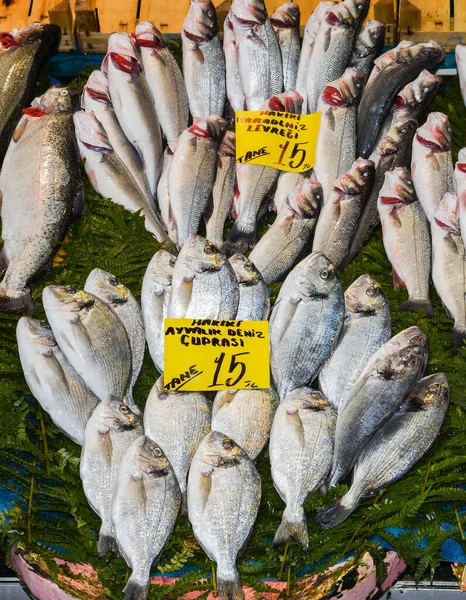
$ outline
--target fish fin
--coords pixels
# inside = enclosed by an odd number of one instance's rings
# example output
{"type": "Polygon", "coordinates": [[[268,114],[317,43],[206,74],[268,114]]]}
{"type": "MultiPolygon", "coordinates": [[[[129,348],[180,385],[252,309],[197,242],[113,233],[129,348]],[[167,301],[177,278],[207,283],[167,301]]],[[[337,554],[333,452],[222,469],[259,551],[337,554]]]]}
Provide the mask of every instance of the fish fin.
{"type": "Polygon", "coordinates": [[[218,596],[223,600],[244,600],[244,595],[239,574],[235,568],[233,572],[223,573],[218,565],[217,570],[217,580],[218,596]]]}
{"type": "Polygon", "coordinates": [[[257,232],[255,227],[252,231],[247,231],[241,230],[237,222],[235,222],[225,242],[224,248],[224,252],[228,257],[237,252],[245,254],[255,246],[257,241],[257,232]]]}
{"type": "Polygon", "coordinates": [[[329,529],[341,523],[358,507],[359,503],[358,499],[353,499],[349,500],[347,497],[349,493],[330,506],[324,508],[316,515],[315,520],[323,529],[329,529]]]}
{"type": "Polygon", "coordinates": [[[74,220],[82,215],[84,208],[85,200],[85,196],[84,187],[81,181],[80,183],[78,192],[77,192],[73,203],[71,215],[71,219],[74,220]]]}
{"type": "Polygon", "coordinates": [[[131,576],[124,589],[124,600],[147,600],[150,582],[149,581],[143,585],[131,579],[131,576]]]}
{"type": "MultiPolygon", "coordinates": [[[[209,221],[212,216],[214,208],[213,195],[212,197],[212,193],[209,197],[209,199],[203,216],[206,223],[209,221]]],[[[211,241],[213,240],[208,240],[211,241]]]]}
{"type": "Polygon", "coordinates": [[[324,52],[327,52],[331,42],[331,29],[332,28],[328,27],[326,33],[325,31],[324,45],[324,49],[323,47],[324,52]]]}
{"type": "Polygon", "coordinates": [[[191,51],[196,60],[201,64],[203,64],[205,59],[204,60],[204,56],[202,52],[197,44],[195,44],[191,49],[191,51]]]}
{"type": "Polygon", "coordinates": [[[325,117],[327,121],[328,126],[333,132],[335,129],[335,118],[334,113],[331,106],[325,114],[325,117]]]}
{"type": "Polygon", "coordinates": [[[406,285],[402,278],[399,275],[395,269],[393,267],[393,285],[395,289],[396,289],[400,287],[406,287],[406,285]]]}
{"type": "Polygon", "coordinates": [[[454,327],[451,339],[451,344],[452,348],[461,348],[464,344],[466,341],[466,330],[463,328],[458,328],[454,327]]]}
{"type": "Polygon", "coordinates": [[[5,247],[4,246],[0,252],[0,273],[1,273],[5,272],[8,266],[9,262],[6,251],[5,247]]]}
{"type": "Polygon", "coordinates": [[[291,515],[286,507],[285,511],[284,511],[281,523],[275,535],[274,542],[274,547],[277,547],[285,543],[293,541],[299,543],[304,550],[308,550],[309,542],[306,516],[303,508],[299,507],[295,514],[291,515]]]}
{"type": "Polygon", "coordinates": [[[401,227],[401,221],[396,208],[394,208],[396,207],[392,208],[389,214],[389,217],[393,225],[398,228],[401,227]]]}
{"type": "Polygon", "coordinates": [[[224,390],[221,394],[220,399],[214,406],[212,412],[212,418],[219,412],[219,410],[227,404],[231,403],[235,396],[237,392],[236,390],[231,391],[229,390],[224,390]]]}
{"type": "Polygon", "coordinates": [[[34,305],[29,288],[24,289],[21,294],[15,297],[11,297],[7,295],[7,289],[0,287],[0,311],[8,311],[17,312],[23,309],[23,313],[26,315],[31,315],[34,309],[34,305]]]}
{"type": "Polygon", "coordinates": [[[287,410],[287,415],[290,422],[294,428],[301,447],[303,448],[305,444],[305,438],[304,429],[300,415],[298,411],[288,412],[287,410]]]}
{"type": "Polygon", "coordinates": [[[201,477],[200,490],[202,498],[202,505],[204,510],[209,498],[212,486],[212,477],[213,469],[214,468],[201,472],[202,479],[201,477]]]}
{"type": "Polygon", "coordinates": [[[97,545],[98,553],[100,558],[111,552],[115,554],[115,557],[119,555],[118,547],[115,537],[100,533],[99,536],[98,547],[97,545]]]}
{"type": "Polygon", "coordinates": [[[421,300],[410,299],[401,305],[398,312],[412,312],[418,310],[424,310],[426,314],[429,318],[433,316],[432,306],[430,300],[421,300]]]}
{"type": "Polygon", "coordinates": [[[29,120],[25,117],[23,117],[20,121],[13,134],[12,140],[15,143],[19,142],[27,127],[29,120]]]}

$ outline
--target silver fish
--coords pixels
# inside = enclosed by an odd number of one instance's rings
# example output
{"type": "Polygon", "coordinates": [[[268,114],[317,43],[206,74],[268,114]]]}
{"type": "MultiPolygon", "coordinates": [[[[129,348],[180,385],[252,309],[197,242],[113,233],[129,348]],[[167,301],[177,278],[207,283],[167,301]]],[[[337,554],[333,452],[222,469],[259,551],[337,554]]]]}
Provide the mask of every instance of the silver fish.
{"type": "Polygon", "coordinates": [[[319,387],[323,394],[338,410],[348,396],[361,373],[372,356],[379,348],[391,338],[391,315],[389,302],[381,286],[369,275],[362,275],[345,291],[345,319],[341,335],[336,348],[319,373],[319,387]]]}
{"type": "Polygon", "coordinates": [[[454,177],[454,185],[458,198],[458,205],[457,209],[460,226],[461,234],[464,242],[466,239],[466,148],[462,148],[458,154],[458,160],[455,166],[454,177]]]}
{"type": "Polygon", "coordinates": [[[226,74],[226,92],[232,114],[236,111],[246,109],[246,103],[241,83],[238,63],[237,46],[233,26],[229,11],[224,22],[223,47],[223,51],[225,56],[226,74]]]}
{"type": "Polygon", "coordinates": [[[319,253],[313,253],[300,262],[286,278],[272,311],[270,322],[271,371],[281,400],[291,391],[313,381],[335,347],[343,325],[345,304],[342,286],[334,267],[326,257],[319,253]]]}
{"type": "Polygon", "coordinates": [[[57,344],[50,327],[47,323],[34,319],[23,317],[18,321],[16,333],[19,354],[24,375],[30,390],[45,411],[49,414],[55,425],[74,441],[79,444],[83,444],[85,426],[99,400],[86,386],[82,379],[66,359],[57,344]]]}
{"type": "Polygon", "coordinates": [[[439,88],[442,83],[442,77],[435,75],[424,69],[415,80],[408,83],[398,94],[395,98],[390,114],[391,119],[395,118],[398,111],[409,108],[412,116],[417,119],[422,115],[431,103],[437,93],[439,88]]]}
{"type": "Polygon", "coordinates": [[[128,448],[143,432],[139,416],[133,413],[127,405],[114,397],[109,396],[98,404],[86,425],[80,463],[80,474],[85,495],[92,509],[98,514],[102,521],[99,536],[98,549],[99,555],[103,556],[112,550],[116,550],[115,533],[112,518],[112,509],[114,495],[120,463],[128,448]]]}
{"type": "Polygon", "coordinates": [[[292,2],[285,2],[273,13],[270,19],[279,43],[282,56],[283,78],[283,82],[284,90],[295,89],[301,49],[300,34],[300,9],[298,5],[292,2]]]}
{"type": "Polygon", "coordinates": [[[325,529],[332,527],[342,522],[357,508],[364,497],[371,496],[402,477],[424,456],[434,443],[441,429],[449,404],[449,386],[445,373],[439,373],[421,379],[399,409],[374,435],[362,452],[355,465],[352,486],[345,496],[332,505],[322,510],[316,517],[316,521],[325,529]]]}
{"type": "Polygon", "coordinates": [[[279,405],[272,426],[269,451],[272,477],[275,488],[286,505],[281,522],[274,539],[274,547],[293,540],[297,542],[305,549],[309,548],[307,519],[302,505],[309,494],[320,487],[330,471],[332,464],[335,428],[337,415],[335,409],[320,392],[304,387],[292,391],[279,405]]]}
{"type": "MultiPolygon", "coordinates": [[[[273,208],[278,214],[282,206],[288,195],[292,193],[299,184],[303,183],[308,176],[308,173],[280,171],[273,200],[273,208]]],[[[310,179],[313,175],[312,170],[309,175],[310,179]]]]}
{"type": "Polygon", "coordinates": [[[322,189],[319,183],[311,179],[304,179],[289,195],[285,200],[280,209],[276,219],[270,228],[262,237],[251,253],[250,258],[262,275],[267,285],[279,280],[288,273],[296,261],[307,247],[316,226],[322,200],[322,189]]]}
{"type": "Polygon", "coordinates": [[[169,179],[169,174],[175,151],[178,145],[179,137],[177,139],[168,144],[164,152],[163,166],[157,189],[157,198],[162,221],[168,234],[170,239],[174,244],[178,244],[178,236],[174,220],[171,209],[168,183],[169,179]]]}
{"type": "Polygon", "coordinates": [[[431,245],[428,222],[423,209],[416,196],[413,185],[413,181],[409,172],[406,168],[398,168],[386,174],[384,185],[380,191],[378,201],[378,209],[382,227],[384,248],[392,265],[394,288],[406,287],[409,295],[409,300],[400,307],[399,311],[408,311],[423,309],[428,316],[432,316],[432,309],[429,294],[429,290],[431,266],[431,245]]]}
{"type": "Polygon", "coordinates": [[[219,598],[240,600],[244,598],[240,579],[236,566],[236,559],[249,537],[258,512],[261,495],[261,478],[253,463],[242,449],[230,438],[218,432],[213,431],[204,438],[193,459],[188,480],[188,513],[194,534],[209,558],[217,563],[217,582],[219,598]]]}
{"type": "Polygon", "coordinates": [[[362,28],[358,36],[350,59],[349,66],[355,68],[364,75],[365,79],[367,80],[373,68],[374,61],[384,46],[386,24],[376,20],[369,20],[362,28]]]}
{"type": "Polygon", "coordinates": [[[466,107],[466,45],[457,44],[455,50],[455,56],[458,73],[459,77],[461,94],[466,107]]]}
{"type": "Polygon", "coordinates": [[[229,261],[232,266],[238,281],[240,297],[236,318],[238,320],[267,320],[270,309],[270,301],[268,297],[268,290],[266,285],[263,280],[262,276],[252,261],[241,254],[237,253],[230,257],[229,261]]]}

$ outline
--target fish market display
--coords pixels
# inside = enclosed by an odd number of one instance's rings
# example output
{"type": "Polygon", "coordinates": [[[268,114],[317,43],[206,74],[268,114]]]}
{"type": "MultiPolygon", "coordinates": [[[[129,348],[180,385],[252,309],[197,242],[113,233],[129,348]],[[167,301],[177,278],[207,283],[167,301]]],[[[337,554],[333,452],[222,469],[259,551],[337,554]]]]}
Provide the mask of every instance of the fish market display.
{"type": "Polygon", "coordinates": [[[461,233],[463,240],[466,240],[466,148],[462,148],[458,154],[458,160],[455,166],[454,177],[454,184],[458,197],[458,201],[457,212],[460,224],[461,233]]]}
{"type": "Polygon", "coordinates": [[[316,517],[317,522],[324,528],[332,527],[344,521],[358,506],[362,498],[375,494],[382,488],[398,480],[418,462],[431,447],[439,433],[449,404],[449,387],[447,379],[443,372],[420,379],[399,409],[392,416],[375,434],[361,453],[355,465],[352,485],[347,494],[333,505],[321,511],[316,517]]]}
{"type": "Polygon", "coordinates": [[[373,68],[374,61],[384,46],[386,25],[382,22],[375,20],[369,20],[362,28],[355,43],[354,49],[349,62],[349,66],[354,68],[364,75],[365,79],[367,80],[373,68]]]}
{"type": "Polygon", "coordinates": [[[16,333],[21,364],[26,381],[32,393],[42,407],[50,416],[55,424],[69,437],[78,444],[83,445],[84,433],[87,422],[99,400],[86,386],[82,379],[67,360],[60,349],[50,327],[47,323],[34,319],[23,317],[18,321],[16,333]]]}
{"type": "Polygon", "coordinates": [[[271,368],[274,381],[282,401],[290,391],[313,381],[334,349],[343,326],[345,305],[342,286],[334,267],[326,257],[320,253],[313,253],[296,266],[285,280],[271,314],[270,326],[271,368]]]}
{"type": "Polygon", "coordinates": [[[283,78],[283,82],[284,90],[295,89],[301,49],[300,34],[300,9],[298,5],[292,2],[285,2],[271,15],[270,20],[278,39],[282,56],[283,78]]]}
{"type": "Polygon", "coordinates": [[[379,214],[382,225],[384,247],[392,266],[394,288],[406,287],[410,298],[400,307],[400,311],[424,310],[428,316],[432,316],[432,309],[429,294],[429,289],[431,266],[431,245],[428,222],[422,206],[416,197],[411,176],[407,168],[398,168],[386,174],[384,185],[379,193],[378,206],[379,214]]]}
{"type": "Polygon", "coordinates": [[[225,56],[226,78],[226,92],[231,111],[233,115],[238,110],[246,110],[246,101],[243,92],[239,71],[237,47],[233,26],[229,12],[226,17],[224,23],[223,46],[223,51],[225,56]]]}
{"type": "Polygon", "coordinates": [[[270,284],[279,280],[288,273],[308,245],[316,226],[322,200],[322,189],[319,183],[311,179],[306,179],[292,191],[282,204],[275,221],[270,228],[263,236],[250,254],[250,258],[259,270],[266,284],[270,284]]]}
{"type": "Polygon", "coordinates": [[[391,336],[391,315],[388,300],[381,286],[369,275],[363,275],[354,282],[345,292],[345,319],[341,335],[335,350],[323,367],[319,375],[319,387],[326,398],[338,409],[345,402],[353,387],[371,357],[391,336]]]}
{"type": "Polygon", "coordinates": [[[270,310],[270,301],[268,297],[268,290],[261,274],[251,259],[246,258],[243,254],[235,254],[229,260],[237,278],[239,289],[239,302],[235,320],[267,320],[270,310]]]}
{"type": "Polygon", "coordinates": [[[466,45],[458,44],[455,49],[455,54],[456,62],[460,84],[461,94],[466,107],[466,45]]]}
{"type": "Polygon", "coordinates": [[[213,405],[212,416],[212,430],[217,431],[233,439],[246,453],[253,462],[259,456],[268,441],[275,412],[279,404],[279,397],[273,388],[255,390],[250,389],[240,390],[227,390],[218,392],[213,405]]]}
{"type": "Polygon", "coordinates": [[[83,188],[80,175],[79,154],[74,133],[72,112],[78,108],[79,94],[71,88],[52,87],[36,101],[35,106],[26,110],[15,130],[4,161],[0,177],[0,196],[2,200],[1,212],[3,245],[0,255],[0,268],[7,269],[0,284],[0,307],[4,310],[18,310],[24,305],[26,311],[32,311],[33,305],[30,292],[30,282],[46,268],[56,247],[63,239],[72,218],[81,214],[83,203],[83,188]],[[19,173],[28,174],[23,177],[19,173]]]}
{"type": "Polygon", "coordinates": [[[302,506],[309,493],[317,489],[322,485],[332,466],[332,462],[336,419],[336,410],[320,392],[307,388],[300,388],[291,392],[278,406],[271,430],[269,450],[272,476],[275,489],[286,504],[281,523],[275,535],[274,547],[292,541],[298,542],[305,550],[308,546],[308,532],[306,515],[302,506]]]}
{"type": "Polygon", "coordinates": [[[98,404],[87,424],[85,431],[80,463],[80,474],[85,495],[92,509],[98,514],[102,521],[99,535],[98,552],[101,557],[109,552],[116,550],[115,531],[112,516],[113,500],[120,462],[129,446],[143,433],[139,417],[131,411],[127,404],[109,395],[98,404]]]}
{"type": "Polygon", "coordinates": [[[147,84],[154,103],[160,125],[168,143],[177,138],[188,126],[189,111],[186,87],[182,73],[174,57],[166,45],[162,34],[148,20],[137,24],[135,31],[136,42],[140,50],[142,63],[147,84]]]}
{"type": "Polygon", "coordinates": [[[193,459],[188,480],[188,513],[194,534],[208,557],[217,564],[217,585],[220,598],[243,598],[240,579],[236,566],[236,559],[249,537],[258,512],[261,495],[261,479],[253,463],[243,450],[230,438],[214,430],[203,439],[193,459]]]}

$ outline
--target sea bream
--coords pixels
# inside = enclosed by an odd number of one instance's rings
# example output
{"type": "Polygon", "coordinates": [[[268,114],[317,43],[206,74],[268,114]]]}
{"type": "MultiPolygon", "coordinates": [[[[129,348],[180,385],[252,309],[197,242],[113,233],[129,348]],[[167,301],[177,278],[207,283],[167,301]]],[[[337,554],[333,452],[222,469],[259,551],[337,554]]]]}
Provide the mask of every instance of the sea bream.
{"type": "Polygon", "coordinates": [[[278,7],[275,12],[271,15],[270,20],[278,39],[282,56],[283,76],[283,82],[284,90],[295,89],[301,49],[300,32],[300,9],[298,5],[292,2],[286,2],[278,7]]]}
{"type": "Polygon", "coordinates": [[[466,107],[466,45],[457,44],[455,50],[455,55],[457,68],[459,77],[461,94],[466,107]]]}
{"type": "Polygon", "coordinates": [[[232,266],[238,281],[239,291],[240,297],[236,316],[236,320],[240,321],[255,320],[267,320],[270,312],[270,303],[267,286],[260,272],[251,259],[238,253],[230,257],[229,261],[232,266]]]}
{"type": "Polygon", "coordinates": [[[237,110],[246,110],[246,103],[241,83],[239,71],[237,47],[233,26],[229,11],[224,22],[223,47],[223,51],[225,56],[226,76],[226,91],[228,100],[232,117],[237,110]]]}
{"type": "Polygon", "coordinates": [[[354,49],[349,62],[349,67],[353,67],[363,74],[367,81],[373,67],[374,61],[384,46],[386,24],[376,20],[369,20],[362,28],[356,40],[354,49]]]}

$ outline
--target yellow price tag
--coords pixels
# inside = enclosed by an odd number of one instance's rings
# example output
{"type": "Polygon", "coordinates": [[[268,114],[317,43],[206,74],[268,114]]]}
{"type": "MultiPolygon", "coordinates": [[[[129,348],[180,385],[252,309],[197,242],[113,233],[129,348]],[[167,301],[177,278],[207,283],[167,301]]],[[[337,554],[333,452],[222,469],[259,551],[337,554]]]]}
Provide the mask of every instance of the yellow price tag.
{"type": "Polygon", "coordinates": [[[270,369],[268,327],[268,321],[225,321],[182,319],[164,319],[164,389],[174,391],[213,391],[231,389],[262,389],[270,387],[270,369]]]}
{"type": "Polygon", "coordinates": [[[312,168],[315,163],[316,148],[320,125],[321,112],[308,115],[301,115],[289,113],[272,111],[236,111],[236,162],[243,164],[255,164],[269,166],[285,171],[304,172],[312,168]]]}

